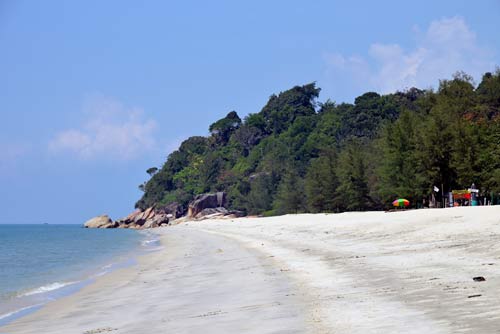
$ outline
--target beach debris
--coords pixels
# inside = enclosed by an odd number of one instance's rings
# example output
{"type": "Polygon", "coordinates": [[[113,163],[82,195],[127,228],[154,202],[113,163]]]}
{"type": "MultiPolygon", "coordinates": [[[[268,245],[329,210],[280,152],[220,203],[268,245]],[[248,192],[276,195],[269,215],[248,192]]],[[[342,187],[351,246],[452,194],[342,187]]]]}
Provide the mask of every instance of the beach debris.
{"type": "Polygon", "coordinates": [[[477,294],[473,295],[469,295],[467,298],[474,298],[482,296],[481,294],[477,294]]]}
{"type": "Polygon", "coordinates": [[[229,313],[221,310],[217,310],[215,311],[210,311],[206,313],[189,317],[190,318],[201,318],[214,316],[229,313]]]}
{"type": "Polygon", "coordinates": [[[482,276],[476,276],[478,277],[473,277],[473,279],[474,281],[479,282],[486,281],[486,279],[482,276]]]}
{"type": "Polygon", "coordinates": [[[102,327],[104,328],[99,328],[91,330],[89,330],[82,333],[84,334],[95,334],[107,332],[110,332],[118,330],[118,328],[106,327],[102,327]]]}

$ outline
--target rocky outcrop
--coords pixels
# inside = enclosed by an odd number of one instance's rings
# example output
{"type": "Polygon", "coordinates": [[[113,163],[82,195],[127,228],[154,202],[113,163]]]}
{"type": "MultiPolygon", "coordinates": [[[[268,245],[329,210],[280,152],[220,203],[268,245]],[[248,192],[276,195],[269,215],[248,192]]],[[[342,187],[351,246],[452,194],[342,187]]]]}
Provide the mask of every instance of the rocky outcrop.
{"type": "Polygon", "coordinates": [[[128,215],[128,216],[113,222],[107,215],[99,216],[91,219],[84,224],[84,227],[89,228],[121,228],[140,229],[153,228],[168,225],[171,217],[173,216],[162,211],[156,211],[153,206],[143,211],[137,210],[128,215]]]}
{"type": "Polygon", "coordinates": [[[193,201],[189,203],[188,210],[188,217],[194,218],[201,212],[205,209],[211,208],[215,208],[224,207],[226,203],[226,193],[222,192],[218,192],[213,194],[204,194],[196,196],[193,201]]]}
{"type": "Polygon", "coordinates": [[[105,215],[101,215],[93,218],[84,223],[84,227],[87,228],[112,228],[117,227],[117,226],[116,222],[113,222],[109,216],[105,215]]]}
{"type": "Polygon", "coordinates": [[[170,219],[174,216],[163,211],[157,210],[153,207],[150,207],[143,211],[137,210],[128,216],[117,221],[119,227],[124,228],[131,228],[135,229],[148,228],[152,228],[161,226],[169,224],[170,219]]]}
{"type": "Polygon", "coordinates": [[[154,207],[150,207],[142,211],[138,209],[127,216],[113,222],[107,215],[100,216],[93,218],[83,225],[88,228],[118,228],[143,229],[154,228],[169,225],[172,219],[177,219],[177,223],[181,221],[192,219],[200,220],[214,218],[234,218],[244,216],[244,212],[227,210],[224,206],[226,205],[226,194],[222,192],[210,194],[204,194],[196,196],[193,201],[189,203],[187,217],[180,219],[186,211],[182,206],[175,202],[165,206],[154,207]]]}

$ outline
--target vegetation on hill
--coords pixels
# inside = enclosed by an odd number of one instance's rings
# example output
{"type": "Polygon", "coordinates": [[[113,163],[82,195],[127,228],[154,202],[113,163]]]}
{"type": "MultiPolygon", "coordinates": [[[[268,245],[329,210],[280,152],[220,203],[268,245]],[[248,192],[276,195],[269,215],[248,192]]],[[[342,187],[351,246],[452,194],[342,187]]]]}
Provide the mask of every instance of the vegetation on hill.
{"type": "Polygon", "coordinates": [[[272,96],[260,112],[249,115],[242,120],[235,111],[210,125],[208,137],[195,136],[184,141],[177,150],[170,154],[162,167],[147,169],[152,178],[140,187],[145,192],[136,205],[139,209],[176,202],[185,207],[195,195],[207,192],[226,191],[229,207],[251,214],[269,215],[302,212],[336,212],[387,208],[395,198],[404,197],[415,205],[430,197],[434,185],[445,190],[468,188],[473,182],[488,196],[500,194],[500,69],[493,73],[486,73],[476,88],[470,76],[459,72],[450,80],[441,80],[437,91],[412,88],[406,91],[385,95],[369,92],[357,97],[353,103],[318,102],[320,90],[314,83],[296,87],[272,96]]]}

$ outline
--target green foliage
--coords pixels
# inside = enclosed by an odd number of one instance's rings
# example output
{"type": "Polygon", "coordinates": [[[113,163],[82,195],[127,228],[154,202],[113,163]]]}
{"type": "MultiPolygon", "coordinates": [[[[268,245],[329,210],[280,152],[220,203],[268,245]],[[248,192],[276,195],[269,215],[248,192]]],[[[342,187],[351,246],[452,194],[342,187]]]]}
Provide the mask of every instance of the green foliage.
{"type": "Polygon", "coordinates": [[[339,197],[339,201],[342,209],[350,211],[356,211],[370,209],[374,206],[373,201],[369,194],[367,168],[365,161],[365,154],[363,151],[363,144],[360,140],[354,139],[347,143],[343,151],[340,153],[337,172],[337,176],[339,180],[339,185],[336,190],[339,197]]]}
{"type": "Polygon", "coordinates": [[[158,172],[158,168],[156,167],[152,167],[146,170],[146,172],[151,176],[152,176],[158,172]]]}
{"type": "Polygon", "coordinates": [[[271,210],[274,196],[276,191],[276,181],[275,176],[269,173],[260,173],[255,175],[250,182],[250,190],[246,197],[246,211],[250,214],[259,214],[263,212],[271,210]]]}
{"type": "Polygon", "coordinates": [[[180,171],[173,176],[173,180],[176,189],[182,189],[188,193],[195,194],[203,193],[205,190],[203,184],[201,172],[200,170],[204,161],[201,156],[196,156],[191,159],[190,164],[185,167],[180,171]]]}
{"type": "Polygon", "coordinates": [[[286,130],[295,120],[298,116],[306,116],[315,114],[315,106],[314,101],[319,95],[320,89],[316,87],[314,82],[303,86],[297,86],[287,91],[283,92],[278,95],[272,95],[269,100],[260,113],[260,114],[264,120],[265,125],[263,129],[266,134],[278,134],[286,130]]]}
{"type": "Polygon", "coordinates": [[[144,193],[135,206],[142,209],[157,204],[180,203],[185,209],[194,196],[205,192],[226,191],[229,208],[241,210],[249,214],[271,215],[301,212],[334,212],[388,208],[393,200],[400,197],[408,198],[413,205],[429,199],[433,186],[444,187],[445,192],[452,189],[467,188],[474,182],[484,194],[497,199],[500,193],[500,70],[485,74],[476,89],[469,75],[459,72],[451,80],[442,80],[437,91],[426,91],[415,88],[386,95],[370,92],[357,97],[353,103],[317,102],[320,90],[314,83],[294,87],[271,97],[260,112],[250,114],[242,121],[234,110],[209,126],[210,137],[190,137],[180,145],[179,149],[171,153],[161,168],[153,167],[147,170],[151,180],[140,186],[144,193]]]}
{"type": "Polygon", "coordinates": [[[284,175],[278,187],[276,197],[274,201],[274,214],[298,213],[306,211],[306,199],[304,195],[304,182],[295,168],[289,168],[284,175]]]}
{"type": "Polygon", "coordinates": [[[401,114],[399,119],[393,123],[388,125],[383,129],[381,138],[378,143],[380,152],[378,164],[378,173],[379,177],[378,192],[384,203],[388,204],[393,200],[397,198],[406,198],[412,203],[419,200],[426,187],[421,178],[422,169],[418,162],[416,149],[420,140],[418,125],[420,120],[416,114],[406,111],[401,114]]]}
{"type": "Polygon", "coordinates": [[[336,149],[329,149],[321,154],[319,157],[312,160],[308,169],[305,181],[305,188],[308,208],[312,212],[337,212],[340,208],[340,198],[337,191],[339,184],[337,176],[337,171],[336,167],[338,159],[336,149]]]}
{"type": "Polygon", "coordinates": [[[216,143],[220,145],[221,144],[223,145],[227,143],[231,135],[241,124],[241,120],[235,111],[231,111],[225,117],[210,125],[209,130],[215,140],[216,143]]]}

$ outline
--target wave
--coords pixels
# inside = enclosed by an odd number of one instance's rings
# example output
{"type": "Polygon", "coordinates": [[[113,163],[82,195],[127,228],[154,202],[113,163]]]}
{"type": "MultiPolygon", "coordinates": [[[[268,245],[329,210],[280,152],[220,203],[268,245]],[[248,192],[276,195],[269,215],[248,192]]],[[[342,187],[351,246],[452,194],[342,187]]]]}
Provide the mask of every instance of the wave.
{"type": "Polygon", "coordinates": [[[153,246],[157,246],[160,245],[160,240],[158,239],[149,239],[141,242],[141,245],[147,247],[153,246]]]}
{"type": "Polygon", "coordinates": [[[18,296],[21,297],[30,296],[34,295],[48,292],[63,288],[69,285],[75,284],[79,282],[78,281],[75,281],[71,282],[56,282],[43,286],[37,288],[24,293],[18,296]]]}
{"type": "Polygon", "coordinates": [[[0,320],[2,320],[8,318],[17,314],[24,311],[34,308],[44,305],[44,303],[40,303],[38,304],[32,305],[21,308],[4,314],[0,314],[0,320]]]}
{"type": "Polygon", "coordinates": [[[144,249],[148,251],[152,251],[157,250],[162,248],[161,245],[160,236],[155,233],[153,233],[149,231],[141,231],[140,233],[144,235],[145,239],[141,241],[141,245],[144,249]]]}

